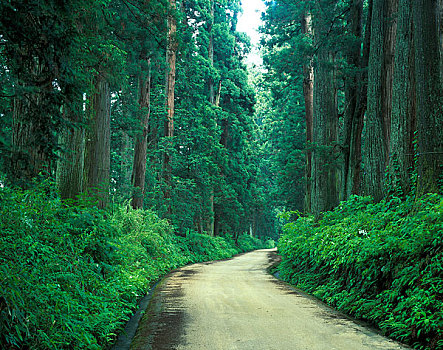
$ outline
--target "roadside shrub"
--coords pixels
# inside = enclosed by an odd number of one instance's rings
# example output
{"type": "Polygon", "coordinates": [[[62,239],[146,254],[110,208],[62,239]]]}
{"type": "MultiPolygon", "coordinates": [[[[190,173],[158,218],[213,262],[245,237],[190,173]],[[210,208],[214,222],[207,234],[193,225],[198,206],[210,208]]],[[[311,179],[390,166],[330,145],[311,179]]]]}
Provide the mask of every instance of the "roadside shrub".
{"type": "Polygon", "coordinates": [[[103,216],[101,212],[93,208],[86,210],[80,207],[71,210],[63,206],[56,197],[47,197],[51,184],[44,183],[29,191],[16,191],[6,188],[0,189],[0,282],[1,293],[0,314],[0,335],[3,348],[36,348],[47,349],[77,347],[100,348],[101,344],[112,338],[112,330],[121,326],[122,320],[115,317],[107,317],[121,312],[125,305],[114,298],[117,293],[117,286],[105,284],[104,268],[112,259],[112,242],[107,238],[114,235],[113,229],[103,224],[103,216]]]}
{"type": "MultiPolygon", "coordinates": [[[[105,212],[93,207],[89,198],[81,198],[74,204],[64,205],[56,195],[50,182],[44,182],[29,191],[16,190],[5,187],[0,188],[0,348],[8,349],[103,349],[108,347],[133,313],[138,301],[156,280],[173,269],[189,263],[230,257],[241,251],[231,239],[190,233],[187,237],[176,236],[171,225],[151,211],[133,210],[129,207],[116,208],[113,213],[105,212]]],[[[258,248],[250,244],[248,249],[258,248]]]]}
{"type": "Polygon", "coordinates": [[[257,238],[249,235],[244,234],[237,238],[237,244],[241,251],[244,252],[250,251],[254,249],[261,248],[259,249],[265,248],[265,244],[257,238]]]}
{"type": "Polygon", "coordinates": [[[213,237],[196,233],[188,233],[185,240],[186,244],[189,248],[188,253],[189,262],[193,263],[211,260],[225,259],[239,253],[239,249],[235,246],[234,242],[230,242],[223,237],[213,237]]]}
{"type": "Polygon", "coordinates": [[[419,349],[443,349],[443,197],[436,194],[429,194],[415,200],[410,198],[404,201],[394,199],[374,204],[370,197],[353,197],[325,215],[323,219],[316,224],[312,218],[301,217],[284,227],[284,232],[279,241],[278,249],[283,259],[279,267],[280,275],[283,279],[303,289],[337,308],[358,318],[370,321],[391,337],[410,344],[419,349]]]}
{"type": "Polygon", "coordinates": [[[267,249],[272,249],[276,247],[276,242],[272,239],[267,239],[264,243],[264,248],[267,249]]]}

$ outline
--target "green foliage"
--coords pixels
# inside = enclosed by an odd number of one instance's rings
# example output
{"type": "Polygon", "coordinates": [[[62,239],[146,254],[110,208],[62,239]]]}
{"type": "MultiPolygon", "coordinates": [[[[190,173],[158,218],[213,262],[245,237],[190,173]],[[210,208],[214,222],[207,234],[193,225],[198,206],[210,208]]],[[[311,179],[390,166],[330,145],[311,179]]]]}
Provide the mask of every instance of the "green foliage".
{"type": "Polygon", "coordinates": [[[275,207],[290,210],[303,210],[305,198],[306,176],[306,150],[310,146],[306,144],[306,121],[303,90],[303,65],[308,63],[314,49],[309,36],[302,33],[301,26],[301,20],[306,4],[302,1],[295,3],[277,2],[269,3],[264,18],[265,24],[261,29],[262,33],[263,59],[266,69],[257,85],[257,90],[267,98],[260,96],[258,100],[263,110],[259,114],[266,150],[269,166],[269,177],[274,184],[271,197],[275,207]]]}
{"type": "Polygon", "coordinates": [[[87,198],[78,200],[77,205],[65,206],[54,194],[52,183],[36,184],[32,191],[13,190],[7,187],[0,187],[0,344],[3,349],[25,348],[34,349],[105,349],[116,337],[117,332],[121,330],[136,306],[138,298],[142,297],[153,283],[172,269],[190,263],[230,257],[242,251],[263,247],[262,242],[246,237],[240,237],[238,247],[231,238],[215,237],[190,233],[185,237],[176,236],[172,226],[165,220],[161,220],[151,211],[133,210],[129,207],[117,207],[113,213],[101,211],[91,206],[87,198]]]}
{"type": "Polygon", "coordinates": [[[175,92],[174,139],[164,138],[165,106],[165,73],[168,68],[165,60],[168,2],[163,0],[145,1],[73,1],[66,3],[47,0],[22,2],[14,0],[0,3],[0,9],[6,14],[0,20],[0,115],[4,121],[0,131],[0,170],[8,175],[7,184],[26,186],[42,169],[48,177],[56,175],[57,155],[81,154],[88,125],[92,116],[91,103],[95,91],[93,82],[99,77],[109,83],[111,99],[110,182],[109,186],[114,202],[123,203],[135,192],[131,178],[134,156],[134,139],[141,136],[144,130],[143,122],[147,121],[148,152],[144,208],[153,208],[160,217],[170,219],[182,236],[188,229],[202,233],[211,229],[218,233],[248,232],[255,208],[255,191],[252,187],[256,173],[249,164],[256,162],[249,147],[253,134],[253,107],[255,98],[243,60],[251,45],[245,34],[236,32],[237,15],[241,9],[238,0],[224,2],[192,1],[177,7],[177,59],[175,92]],[[150,81],[150,102],[140,109],[141,98],[148,76],[150,81]],[[165,152],[170,154],[171,181],[166,181],[163,164],[165,152]],[[44,164],[38,164],[25,174],[23,169],[33,164],[33,157],[40,160],[40,155],[45,155],[44,164]],[[24,145],[15,144],[13,140],[23,140],[24,145]],[[80,132],[74,138],[73,129],[80,132]],[[23,136],[11,138],[19,132],[23,136]]]}
{"type": "Polygon", "coordinates": [[[257,249],[256,247],[265,248],[271,248],[272,242],[267,240],[266,244],[264,244],[258,239],[254,237],[246,235],[243,235],[238,238],[237,243],[237,244],[242,252],[245,252],[257,249]]]}
{"type": "Polygon", "coordinates": [[[443,248],[443,197],[436,194],[430,194],[417,199],[409,198],[404,201],[397,199],[374,204],[370,197],[353,197],[349,200],[340,204],[333,212],[326,213],[323,219],[316,223],[309,217],[299,217],[296,221],[286,225],[278,246],[284,260],[279,268],[281,276],[287,281],[309,292],[340,310],[369,321],[380,327],[385,334],[412,345],[418,349],[443,349],[443,248]]]}

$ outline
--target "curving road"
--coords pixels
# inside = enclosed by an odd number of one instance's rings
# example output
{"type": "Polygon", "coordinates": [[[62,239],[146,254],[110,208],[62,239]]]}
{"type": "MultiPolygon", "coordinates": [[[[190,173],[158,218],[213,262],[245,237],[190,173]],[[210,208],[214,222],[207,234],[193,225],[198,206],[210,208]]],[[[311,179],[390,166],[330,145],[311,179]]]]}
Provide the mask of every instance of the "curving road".
{"type": "Polygon", "coordinates": [[[408,349],[349,319],[314,299],[303,294],[271,276],[265,271],[277,257],[274,250],[260,250],[238,256],[230,260],[191,265],[174,271],[157,287],[146,313],[141,322],[131,347],[135,350],[147,349],[160,350],[164,349],[191,350],[313,350],[408,349]]]}

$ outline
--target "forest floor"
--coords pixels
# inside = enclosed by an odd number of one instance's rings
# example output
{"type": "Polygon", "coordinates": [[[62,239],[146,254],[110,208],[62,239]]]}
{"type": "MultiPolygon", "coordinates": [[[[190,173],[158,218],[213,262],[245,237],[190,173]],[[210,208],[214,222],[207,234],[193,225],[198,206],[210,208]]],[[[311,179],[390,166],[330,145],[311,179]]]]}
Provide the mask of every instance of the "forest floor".
{"type": "Polygon", "coordinates": [[[132,344],[131,349],[174,349],[201,350],[210,349],[243,350],[252,349],[256,350],[287,349],[291,350],[344,349],[348,350],[375,349],[404,349],[408,348],[382,336],[372,329],[343,315],[314,299],[280,281],[268,273],[266,269],[276,262],[276,250],[260,250],[241,255],[229,260],[190,265],[177,270],[168,275],[157,287],[132,344]]]}

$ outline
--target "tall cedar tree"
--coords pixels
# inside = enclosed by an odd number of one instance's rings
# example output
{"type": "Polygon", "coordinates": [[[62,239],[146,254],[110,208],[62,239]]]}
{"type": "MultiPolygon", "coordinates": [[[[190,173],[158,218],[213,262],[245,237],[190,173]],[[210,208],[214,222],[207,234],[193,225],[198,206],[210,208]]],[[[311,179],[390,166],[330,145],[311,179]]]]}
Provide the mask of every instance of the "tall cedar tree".
{"type": "Polygon", "coordinates": [[[384,185],[385,174],[389,161],[389,146],[392,99],[392,84],[394,68],[394,53],[396,29],[396,16],[398,4],[398,0],[374,0],[372,9],[371,32],[371,38],[368,75],[368,103],[366,132],[364,170],[366,190],[379,202],[385,195],[384,185]]]}
{"type": "Polygon", "coordinates": [[[77,96],[76,102],[63,108],[64,112],[64,118],[66,122],[59,133],[58,142],[62,149],[59,154],[57,162],[56,177],[56,182],[58,190],[62,199],[75,199],[79,194],[83,192],[84,184],[84,168],[85,146],[85,129],[82,124],[84,123],[83,102],[81,96],[77,96]]]}
{"type": "Polygon", "coordinates": [[[314,66],[314,101],[313,142],[315,146],[313,151],[312,168],[312,184],[311,205],[312,211],[317,217],[322,212],[333,209],[338,203],[339,185],[338,170],[336,162],[336,146],[338,139],[338,121],[337,98],[337,90],[335,68],[335,55],[333,50],[327,41],[328,25],[327,13],[329,12],[331,4],[321,0],[316,1],[315,16],[313,20],[314,30],[314,38],[317,49],[317,57],[314,66]]]}
{"type": "Polygon", "coordinates": [[[2,66],[2,77],[6,77],[2,89],[8,92],[5,97],[10,101],[7,108],[0,112],[5,123],[4,130],[9,128],[10,141],[3,142],[7,149],[5,156],[9,159],[9,163],[3,160],[3,169],[8,176],[8,180],[15,185],[27,186],[32,178],[44,171],[48,176],[54,174],[57,145],[57,132],[63,120],[62,107],[69,103],[76,91],[75,68],[70,60],[73,44],[78,38],[74,17],[70,14],[78,4],[74,2],[67,4],[61,2],[43,1],[9,1],[0,3],[1,18],[0,23],[2,66]]]}
{"type": "MultiPolygon", "coordinates": [[[[305,203],[304,208],[306,212],[311,212],[312,208],[312,152],[310,148],[313,141],[313,94],[314,72],[312,62],[312,56],[307,54],[305,56],[305,62],[303,66],[303,89],[305,110],[306,132],[306,143],[307,147],[306,156],[306,168],[305,173],[306,178],[305,199],[305,203]]],[[[302,33],[312,40],[312,17],[310,11],[305,10],[302,17],[302,33]]]]}
{"type": "Polygon", "coordinates": [[[85,188],[98,197],[99,201],[99,207],[105,208],[109,201],[110,171],[110,103],[111,96],[109,82],[104,72],[99,71],[97,75],[93,77],[93,89],[89,98],[89,104],[87,120],[84,175],[85,179],[85,188]]]}
{"type": "Polygon", "coordinates": [[[372,10],[372,0],[369,1],[367,25],[363,47],[363,52],[361,52],[362,26],[363,4],[363,0],[353,0],[350,5],[347,25],[349,28],[350,41],[346,47],[344,54],[347,64],[353,70],[344,77],[345,91],[344,132],[343,152],[344,154],[342,187],[341,199],[348,199],[351,194],[360,194],[361,172],[361,162],[362,158],[361,154],[363,121],[366,110],[367,96],[367,74],[366,72],[369,56],[370,27],[372,10]]]}
{"type": "Polygon", "coordinates": [[[173,144],[174,128],[174,121],[175,103],[174,99],[175,93],[176,65],[176,58],[178,46],[177,33],[177,20],[176,16],[177,9],[175,0],[169,0],[169,5],[167,17],[167,38],[166,61],[166,79],[165,88],[166,92],[165,97],[166,117],[164,121],[164,135],[166,142],[166,149],[164,153],[163,166],[164,196],[168,210],[168,215],[172,214],[171,193],[171,188],[172,184],[171,177],[171,149],[173,144]]]}
{"type": "Polygon", "coordinates": [[[415,64],[416,101],[417,123],[417,135],[418,147],[417,151],[418,181],[417,187],[418,193],[436,192],[441,190],[442,173],[443,169],[443,121],[443,89],[441,77],[439,51],[441,53],[438,23],[442,13],[437,4],[437,0],[418,0],[413,2],[414,42],[415,64]]]}
{"type": "Polygon", "coordinates": [[[414,25],[412,9],[412,2],[405,0],[400,0],[399,5],[397,25],[397,30],[393,84],[391,128],[390,151],[391,149],[390,171],[395,187],[399,195],[404,195],[410,192],[411,188],[411,176],[414,166],[414,133],[416,129],[416,111],[415,60],[413,36],[414,31],[413,29],[414,25]]]}
{"type": "Polygon", "coordinates": [[[140,69],[138,80],[138,89],[139,95],[138,99],[139,109],[139,120],[142,131],[141,133],[137,133],[135,140],[133,167],[131,179],[131,182],[134,189],[133,192],[131,204],[134,209],[143,208],[143,203],[145,192],[145,186],[148,139],[148,133],[149,121],[151,109],[151,105],[150,101],[151,97],[151,62],[149,58],[147,62],[148,67],[146,72],[140,69]]]}

